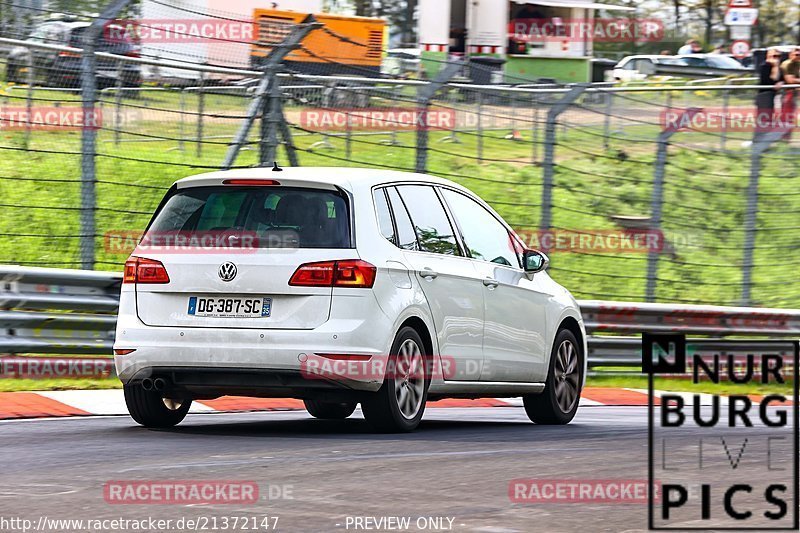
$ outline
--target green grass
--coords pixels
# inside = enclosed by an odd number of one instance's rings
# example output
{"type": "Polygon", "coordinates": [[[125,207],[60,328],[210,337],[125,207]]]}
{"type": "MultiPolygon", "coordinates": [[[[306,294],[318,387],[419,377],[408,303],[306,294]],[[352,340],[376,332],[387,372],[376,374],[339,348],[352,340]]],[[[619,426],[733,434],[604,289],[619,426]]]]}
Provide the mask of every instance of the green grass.
{"type": "Polygon", "coordinates": [[[41,391],[64,390],[85,390],[116,389],[122,387],[121,382],[115,378],[99,378],[95,379],[83,378],[60,378],[26,379],[8,378],[6,379],[0,379],[0,392],[41,391]]]}
{"type": "MultiPolygon", "coordinates": [[[[657,390],[702,393],[711,393],[727,395],[739,394],[754,395],[782,394],[790,398],[793,390],[793,382],[789,381],[783,384],[769,384],[763,385],[759,383],[735,384],[724,381],[718,384],[714,384],[707,381],[702,381],[695,384],[691,379],[655,378],[653,387],[657,390]]],[[[642,389],[646,390],[648,386],[647,377],[634,375],[630,376],[611,375],[613,376],[594,375],[587,378],[587,387],[604,387],[642,389]]]]}

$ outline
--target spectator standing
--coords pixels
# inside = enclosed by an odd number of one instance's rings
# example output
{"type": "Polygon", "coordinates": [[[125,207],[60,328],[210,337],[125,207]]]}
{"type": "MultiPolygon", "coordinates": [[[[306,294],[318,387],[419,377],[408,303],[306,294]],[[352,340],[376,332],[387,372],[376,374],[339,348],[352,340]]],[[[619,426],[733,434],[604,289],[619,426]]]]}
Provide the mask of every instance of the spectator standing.
{"type": "Polygon", "coordinates": [[[783,74],[780,62],[780,53],[776,48],[771,48],[767,50],[765,62],[759,67],[759,86],[772,86],[769,88],[760,88],[756,96],[757,120],[757,131],[763,131],[771,126],[774,117],[775,103],[775,99],[777,92],[783,84],[783,74]]]}
{"type": "MultiPolygon", "coordinates": [[[[791,85],[796,84],[800,84],[800,47],[796,47],[789,53],[789,58],[780,65],[784,82],[791,85]]],[[[786,124],[790,126],[796,124],[797,100],[798,89],[787,89],[784,94],[781,111],[782,118],[786,124]]],[[[789,140],[791,137],[791,128],[786,132],[784,139],[789,140]]]]}
{"type": "Polygon", "coordinates": [[[696,39],[687,40],[684,46],[680,47],[677,53],[679,55],[687,55],[701,52],[702,48],[699,41],[696,39]]]}

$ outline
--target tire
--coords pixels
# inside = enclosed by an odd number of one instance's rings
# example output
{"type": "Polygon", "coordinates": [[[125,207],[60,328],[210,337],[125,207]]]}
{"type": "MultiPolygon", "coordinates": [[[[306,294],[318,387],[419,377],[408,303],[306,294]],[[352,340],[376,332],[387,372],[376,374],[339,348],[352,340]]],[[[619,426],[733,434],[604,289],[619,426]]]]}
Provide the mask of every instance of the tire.
{"type": "Polygon", "coordinates": [[[304,400],[305,407],[311,416],[318,419],[346,419],[354,412],[358,402],[342,402],[338,403],[330,402],[325,402],[314,400],[304,400]]]}
{"type": "Polygon", "coordinates": [[[412,327],[404,327],[399,332],[392,346],[388,360],[387,373],[380,389],[362,402],[362,410],[367,421],[375,430],[382,432],[409,432],[415,429],[419,424],[424,412],[430,380],[427,357],[424,351],[424,344],[419,334],[412,327]]]}
{"type": "Polygon", "coordinates": [[[550,360],[549,368],[544,391],[539,394],[523,395],[523,401],[526,412],[530,420],[538,424],[561,425],[569,423],[574,417],[577,411],[579,402],[584,368],[584,357],[581,346],[572,332],[566,329],[560,329],[556,335],[550,360]]]}
{"type": "Polygon", "coordinates": [[[184,419],[191,405],[192,400],[175,400],[165,399],[159,391],[152,390],[146,391],[139,385],[124,385],[124,397],[130,414],[134,421],[145,427],[152,428],[167,428],[175,426],[184,419]]]}

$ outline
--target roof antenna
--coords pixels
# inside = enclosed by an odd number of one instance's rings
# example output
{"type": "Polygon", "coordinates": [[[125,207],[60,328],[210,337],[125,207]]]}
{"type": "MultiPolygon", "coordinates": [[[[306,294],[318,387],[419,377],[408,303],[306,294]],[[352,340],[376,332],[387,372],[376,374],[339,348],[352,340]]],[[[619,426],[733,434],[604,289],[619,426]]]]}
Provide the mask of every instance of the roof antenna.
{"type": "Polygon", "coordinates": [[[278,166],[278,162],[276,161],[274,161],[272,171],[275,172],[280,172],[284,170],[278,166]]]}

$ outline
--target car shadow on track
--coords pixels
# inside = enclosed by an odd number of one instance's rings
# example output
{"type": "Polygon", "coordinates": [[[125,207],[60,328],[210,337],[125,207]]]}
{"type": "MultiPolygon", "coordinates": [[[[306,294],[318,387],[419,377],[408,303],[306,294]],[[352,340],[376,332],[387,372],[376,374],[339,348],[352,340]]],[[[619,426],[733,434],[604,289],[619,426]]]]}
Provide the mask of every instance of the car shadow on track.
{"type": "Polygon", "coordinates": [[[423,420],[416,431],[409,433],[376,433],[363,419],[353,418],[342,420],[293,419],[289,420],[244,420],[234,422],[190,419],[175,428],[152,430],[129,426],[120,431],[146,431],[178,437],[187,436],[268,438],[291,439],[318,439],[386,441],[395,440],[474,442],[483,441],[521,442],[557,440],[591,433],[595,426],[577,423],[564,426],[541,426],[525,421],[469,420],[423,420]]]}

